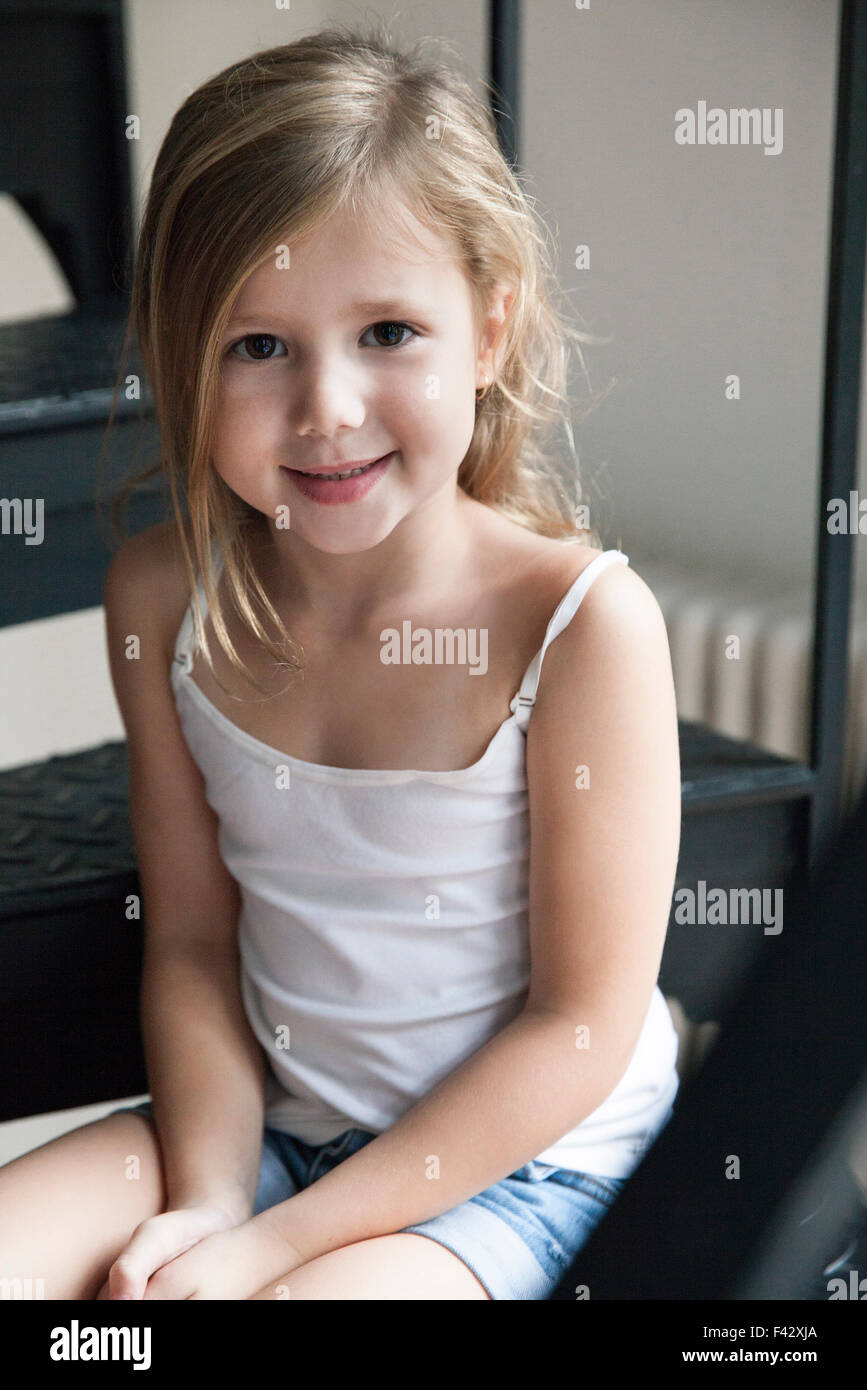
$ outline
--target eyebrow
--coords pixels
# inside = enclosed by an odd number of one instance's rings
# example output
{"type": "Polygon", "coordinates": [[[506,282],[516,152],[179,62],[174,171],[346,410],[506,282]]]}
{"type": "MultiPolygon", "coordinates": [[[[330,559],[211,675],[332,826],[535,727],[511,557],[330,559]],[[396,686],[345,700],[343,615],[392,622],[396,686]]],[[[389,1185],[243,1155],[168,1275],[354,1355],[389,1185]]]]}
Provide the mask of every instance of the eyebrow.
{"type": "MultiPolygon", "coordinates": [[[[387,317],[391,315],[405,315],[415,318],[425,318],[430,316],[431,310],[423,304],[417,304],[405,299],[393,298],[385,300],[365,301],[356,302],[347,309],[350,314],[355,314],[387,317]]],[[[280,312],[273,309],[264,309],[231,316],[226,329],[230,329],[243,325],[255,325],[269,318],[276,322],[280,320],[280,312]]]]}

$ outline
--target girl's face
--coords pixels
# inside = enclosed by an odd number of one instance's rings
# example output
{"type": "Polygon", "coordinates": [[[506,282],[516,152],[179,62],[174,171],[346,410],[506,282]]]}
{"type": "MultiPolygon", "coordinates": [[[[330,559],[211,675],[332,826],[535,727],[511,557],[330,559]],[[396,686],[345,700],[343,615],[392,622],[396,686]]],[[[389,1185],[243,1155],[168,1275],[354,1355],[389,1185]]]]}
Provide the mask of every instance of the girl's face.
{"type": "Polygon", "coordinates": [[[440,494],[455,496],[457,473],[475,430],[475,391],[492,369],[487,349],[508,303],[497,298],[487,323],[475,328],[469,285],[449,243],[422,226],[403,206],[397,210],[423,244],[401,238],[393,201],[382,199],[382,235],[343,213],[261,266],[244,283],[220,346],[221,374],[213,463],[229,488],[282,529],[287,527],[319,550],[340,554],[364,550],[382,541],[402,519],[440,494]],[[344,471],[381,458],[386,461],[347,483],[297,479],[292,471],[344,471]]]}

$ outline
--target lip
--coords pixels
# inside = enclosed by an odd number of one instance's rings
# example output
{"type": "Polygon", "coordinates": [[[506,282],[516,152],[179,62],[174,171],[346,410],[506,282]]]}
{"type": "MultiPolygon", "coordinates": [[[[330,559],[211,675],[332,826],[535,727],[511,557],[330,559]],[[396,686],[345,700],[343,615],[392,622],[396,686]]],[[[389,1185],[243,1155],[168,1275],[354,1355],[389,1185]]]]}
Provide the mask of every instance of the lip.
{"type": "Polygon", "coordinates": [[[387,471],[397,452],[393,451],[388,454],[364,463],[346,464],[323,472],[321,476],[313,476],[281,466],[280,471],[288,477],[299,492],[309,499],[325,505],[333,505],[357,501],[364,497],[387,471]],[[359,467],[367,467],[367,472],[338,481],[330,480],[328,474],[347,471],[359,467]]]}
{"type": "Polygon", "coordinates": [[[308,475],[327,476],[334,473],[339,473],[366,466],[386,456],[372,456],[364,460],[348,461],[340,463],[332,467],[328,467],[311,470],[287,470],[292,472],[305,471],[308,475]]]}

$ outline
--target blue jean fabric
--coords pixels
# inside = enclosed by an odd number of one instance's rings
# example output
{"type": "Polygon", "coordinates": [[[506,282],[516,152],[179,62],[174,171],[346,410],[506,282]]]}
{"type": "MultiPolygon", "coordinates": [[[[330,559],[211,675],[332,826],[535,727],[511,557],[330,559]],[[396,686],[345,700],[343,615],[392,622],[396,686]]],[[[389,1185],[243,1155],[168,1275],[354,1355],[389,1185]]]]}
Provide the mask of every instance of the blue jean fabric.
{"type": "MultiPolygon", "coordinates": [[[[472,1270],[493,1300],[549,1299],[586,1240],[625,1186],[625,1180],[566,1170],[532,1160],[493,1186],[439,1216],[401,1229],[431,1238],[452,1251],[472,1270]]],[[[360,1128],[348,1129],[327,1144],[315,1146],[265,1125],[254,1215],[291,1198],[378,1136],[360,1128]]],[[[153,1119],[150,1101],[113,1112],[133,1111],[153,1119]]]]}

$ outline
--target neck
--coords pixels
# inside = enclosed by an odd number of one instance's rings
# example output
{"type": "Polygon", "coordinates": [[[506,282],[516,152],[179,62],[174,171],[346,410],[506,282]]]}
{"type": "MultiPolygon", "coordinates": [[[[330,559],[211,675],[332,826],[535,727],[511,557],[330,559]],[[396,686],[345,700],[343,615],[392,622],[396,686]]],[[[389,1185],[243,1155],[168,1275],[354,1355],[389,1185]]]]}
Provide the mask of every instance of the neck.
{"type": "Polygon", "coordinates": [[[413,595],[423,596],[465,573],[472,554],[472,525],[478,505],[452,483],[408,514],[381,542],[361,551],[338,555],[315,548],[292,531],[280,530],[267,518],[268,535],[264,542],[263,575],[278,609],[284,606],[316,623],[318,628],[334,633],[356,633],[376,624],[379,611],[394,611],[395,594],[411,602],[413,595]]]}

